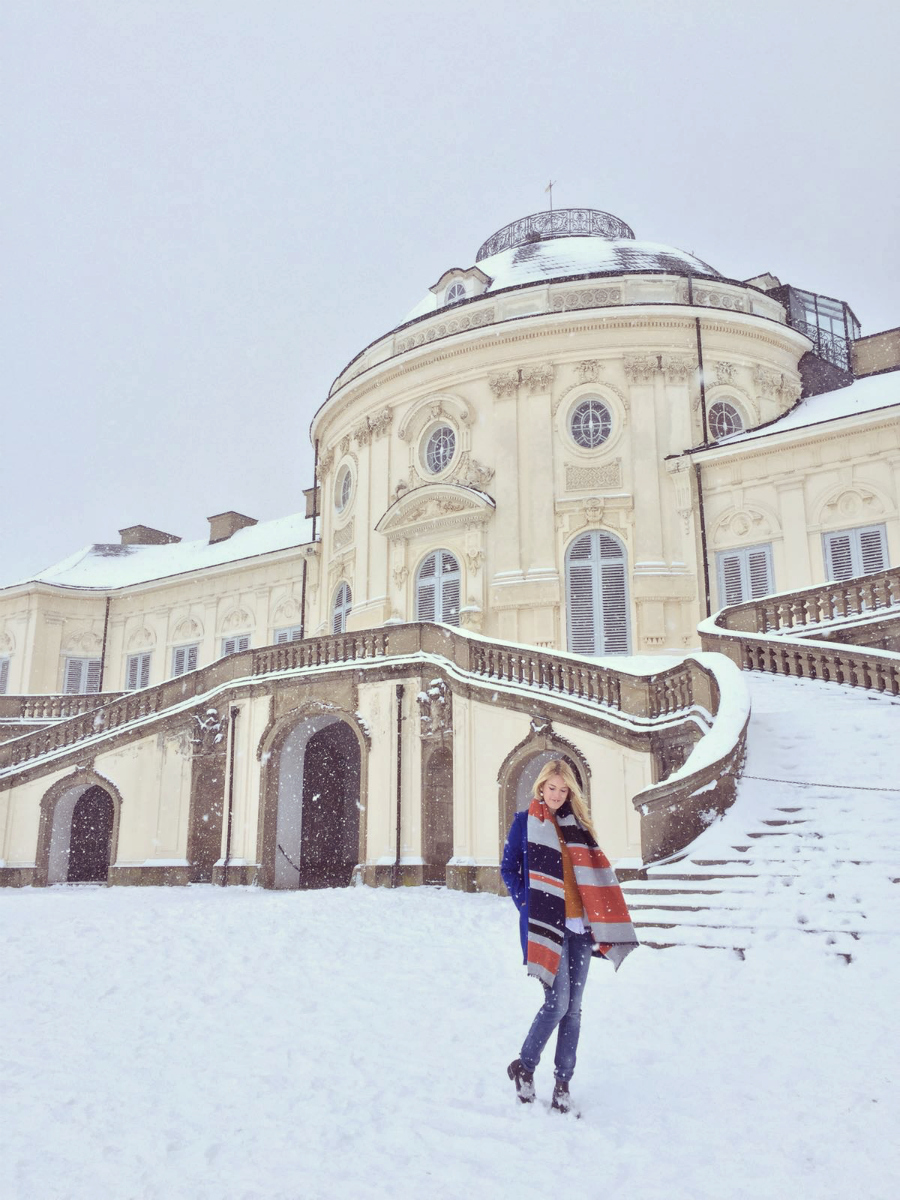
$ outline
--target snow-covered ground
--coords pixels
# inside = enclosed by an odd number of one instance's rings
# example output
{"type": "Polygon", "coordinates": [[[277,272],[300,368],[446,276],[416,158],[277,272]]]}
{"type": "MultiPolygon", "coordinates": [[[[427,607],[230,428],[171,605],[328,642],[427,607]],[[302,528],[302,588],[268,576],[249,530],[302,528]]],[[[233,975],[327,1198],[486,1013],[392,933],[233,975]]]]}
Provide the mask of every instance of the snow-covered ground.
{"type": "MultiPolygon", "coordinates": [[[[249,889],[113,889],[72,887],[1,894],[0,1195],[16,1200],[407,1200],[604,1199],[618,1194],[637,1200],[894,1200],[900,1175],[896,948],[892,870],[900,794],[802,790],[810,821],[767,841],[740,917],[747,955],[685,947],[632,954],[617,976],[602,962],[591,965],[573,1096],[584,1111],[581,1121],[548,1112],[553,1053],[538,1068],[539,1105],[519,1106],[506,1075],[542,994],[521,966],[516,919],[510,900],[427,889],[275,893],[249,889]],[[806,937],[800,916],[835,916],[849,886],[872,929],[848,966],[823,937],[806,937]],[[796,884],[813,868],[805,894],[796,884]]],[[[747,774],[896,787],[898,705],[832,686],[753,678],[754,711],[747,774]]],[[[797,807],[797,787],[746,780],[734,809],[695,846],[691,857],[746,857],[731,836],[779,807],[797,807]]]]}

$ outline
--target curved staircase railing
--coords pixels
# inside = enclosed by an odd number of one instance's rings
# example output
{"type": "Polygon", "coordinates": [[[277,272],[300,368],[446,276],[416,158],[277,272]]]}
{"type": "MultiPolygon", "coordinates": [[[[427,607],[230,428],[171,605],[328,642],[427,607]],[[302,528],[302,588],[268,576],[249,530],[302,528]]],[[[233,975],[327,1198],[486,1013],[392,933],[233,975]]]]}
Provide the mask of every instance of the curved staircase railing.
{"type": "Polygon", "coordinates": [[[900,695],[900,655],[896,651],[858,643],[868,640],[867,630],[878,628],[880,641],[900,646],[900,568],[892,568],[879,573],[770,596],[723,609],[698,625],[703,649],[724,653],[743,669],[828,681],[900,695]]]}

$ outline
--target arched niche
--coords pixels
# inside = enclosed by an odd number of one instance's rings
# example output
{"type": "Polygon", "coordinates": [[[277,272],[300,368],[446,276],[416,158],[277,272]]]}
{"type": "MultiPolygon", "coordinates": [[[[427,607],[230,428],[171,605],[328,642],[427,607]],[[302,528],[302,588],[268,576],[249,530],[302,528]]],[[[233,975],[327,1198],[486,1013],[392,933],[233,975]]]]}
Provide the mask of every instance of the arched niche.
{"type": "MultiPolygon", "coordinates": [[[[74,820],[78,803],[92,792],[94,802],[100,801],[99,792],[104,793],[112,807],[108,836],[105,840],[108,846],[107,875],[109,867],[116,862],[122,800],[117,788],[107,779],[93,771],[79,770],[59,781],[51,787],[42,799],[34,885],[39,886],[68,882],[74,820]]],[[[101,804],[97,803],[97,815],[101,810],[101,804]]]]}
{"type": "Polygon", "coordinates": [[[366,840],[364,801],[368,744],[353,715],[312,705],[308,710],[290,713],[266,732],[260,746],[262,799],[259,837],[262,886],[281,889],[304,887],[347,886],[357,865],[364,861],[366,840]]]}
{"type": "Polygon", "coordinates": [[[534,782],[545,763],[554,759],[562,759],[570,765],[579,783],[586,804],[590,812],[590,766],[578,748],[554,731],[551,722],[533,717],[531,731],[507,756],[498,772],[500,822],[499,841],[501,851],[511,824],[516,813],[527,809],[531,801],[534,782]]]}

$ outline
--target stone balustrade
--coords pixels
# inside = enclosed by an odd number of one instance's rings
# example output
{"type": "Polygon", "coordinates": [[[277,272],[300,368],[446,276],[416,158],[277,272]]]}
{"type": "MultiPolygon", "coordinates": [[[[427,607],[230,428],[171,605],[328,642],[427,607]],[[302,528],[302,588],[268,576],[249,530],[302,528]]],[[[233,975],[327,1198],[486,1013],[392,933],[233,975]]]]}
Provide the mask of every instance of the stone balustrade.
{"type": "Polygon", "coordinates": [[[867,639],[866,628],[871,622],[877,625],[882,644],[895,645],[900,634],[900,569],[892,568],[883,572],[759,599],[725,609],[700,624],[702,648],[725,653],[743,669],[818,679],[900,695],[900,655],[891,649],[880,649],[852,641],[856,635],[863,644],[867,639]]]}
{"type": "MultiPolygon", "coordinates": [[[[495,700],[525,711],[580,723],[586,728],[621,738],[625,729],[631,744],[646,744],[656,756],[668,737],[681,741],[683,762],[715,718],[721,696],[714,671],[692,658],[647,675],[637,675],[574,655],[497,642],[439,625],[410,624],[331,635],[235,653],[206,667],[146,689],[114,697],[76,697],[72,700],[101,702],[100,706],[0,744],[0,771],[7,776],[42,769],[40,760],[49,755],[55,765],[68,749],[77,752],[83,743],[120,732],[143,735],[156,724],[152,719],[190,711],[214,690],[254,687],[299,675],[367,670],[385,678],[400,678],[428,663],[464,688],[496,687],[495,700]]],[[[679,796],[687,801],[700,785],[687,765],[679,771],[679,782],[666,790],[665,804],[645,796],[642,810],[642,840],[655,854],[671,854],[700,831],[691,805],[672,822],[679,796]]],[[[714,767],[703,766],[704,810],[734,793],[727,777],[737,759],[732,757],[741,739],[735,735],[714,767]]],[[[30,697],[36,705],[56,698],[30,697]]]]}

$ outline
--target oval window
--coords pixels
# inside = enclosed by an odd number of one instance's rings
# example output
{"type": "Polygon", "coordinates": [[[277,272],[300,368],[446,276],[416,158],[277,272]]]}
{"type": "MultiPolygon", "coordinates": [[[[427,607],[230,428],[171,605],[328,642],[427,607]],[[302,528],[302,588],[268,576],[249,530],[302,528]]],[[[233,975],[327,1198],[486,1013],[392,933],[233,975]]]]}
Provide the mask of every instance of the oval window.
{"type": "Polygon", "coordinates": [[[724,401],[718,401],[711,406],[708,415],[709,432],[711,437],[717,441],[741,432],[743,428],[743,421],[737,409],[729,403],[724,401]]]}
{"type": "Polygon", "coordinates": [[[344,466],[339,473],[335,490],[335,506],[338,512],[342,512],[347,506],[349,502],[352,490],[352,475],[349,467],[344,466]]]}
{"type": "Polygon", "coordinates": [[[599,399],[593,397],[579,403],[572,413],[570,421],[571,434],[576,443],[583,448],[595,448],[603,443],[609,438],[612,428],[612,416],[607,406],[599,399]]]}
{"type": "Polygon", "coordinates": [[[428,439],[425,452],[425,462],[428,470],[433,474],[440,474],[448,467],[454,457],[456,440],[454,430],[448,426],[444,425],[437,428],[431,433],[428,439]]]}

